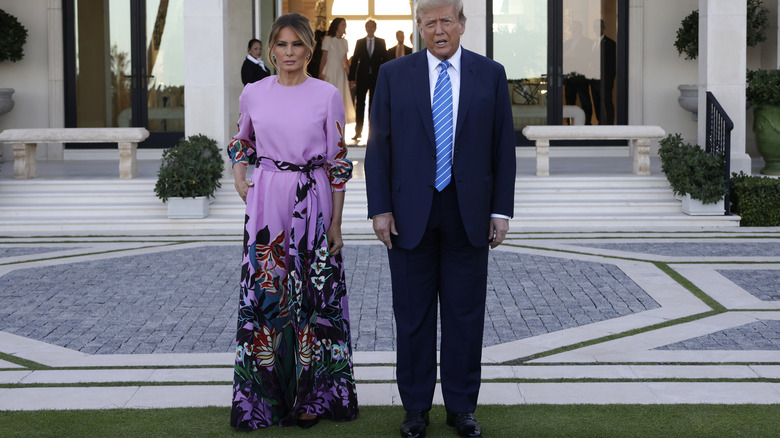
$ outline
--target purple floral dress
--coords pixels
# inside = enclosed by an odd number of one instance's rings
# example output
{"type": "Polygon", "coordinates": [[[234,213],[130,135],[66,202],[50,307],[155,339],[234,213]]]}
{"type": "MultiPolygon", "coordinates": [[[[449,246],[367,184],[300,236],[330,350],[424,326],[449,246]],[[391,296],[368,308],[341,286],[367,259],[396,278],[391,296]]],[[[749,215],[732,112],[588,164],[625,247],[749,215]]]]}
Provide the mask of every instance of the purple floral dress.
{"type": "Polygon", "coordinates": [[[289,87],[280,85],[275,75],[246,86],[240,98],[239,132],[227,147],[233,163],[246,162],[255,154],[257,161],[247,198],[231,420],[231,427],[247,430],[275,425],[292,426],[300,414],[306,413],[338,421],[352,420],[358,415],[342,255],[329,256],[326,234],[332,217],[332,190],[342,190],[352,171],[352,164],[347,158],[343,138],[344,110],[338,90],[326,82],[310,78],[300,85],[289,87]]]}

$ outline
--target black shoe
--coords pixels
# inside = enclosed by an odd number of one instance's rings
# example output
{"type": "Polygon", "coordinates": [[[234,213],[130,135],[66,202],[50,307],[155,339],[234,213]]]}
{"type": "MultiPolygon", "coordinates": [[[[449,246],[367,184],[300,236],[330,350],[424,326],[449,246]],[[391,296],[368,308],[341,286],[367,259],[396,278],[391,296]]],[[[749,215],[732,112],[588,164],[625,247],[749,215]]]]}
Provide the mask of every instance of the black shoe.
{"type": "Polygon", "coordinates": [[[480,423],[475,419],[474,414],[468,412],[455,414],[447,412],[446,425],[456,427],[457,432],[460,437],[475,438],[482,437],[480,423]]]}
{"type": "Polygon", "coordinates": [[[317,417],[313,417],[315,418],[307,419],[303,419],[299,418],[296,420],[296,424],[301,428],[304,429],[308,429],[314,426],[319,423],[319,418],[317,417]]]}
{"type": "Polygon", "coordinates": [[[357,134],[359,135],[355,135],[352,139],[354,141],[359,141],[361,139],[361,135],[357,134]]]}
{"type": "Polygon", "coordinates": [[[400,431],[402,437],[407,438],[424,438],[426,435],[426,427],[429,423],[429,411],[425,410],[413,410],[411,411],[406,411],[400,431]]]}

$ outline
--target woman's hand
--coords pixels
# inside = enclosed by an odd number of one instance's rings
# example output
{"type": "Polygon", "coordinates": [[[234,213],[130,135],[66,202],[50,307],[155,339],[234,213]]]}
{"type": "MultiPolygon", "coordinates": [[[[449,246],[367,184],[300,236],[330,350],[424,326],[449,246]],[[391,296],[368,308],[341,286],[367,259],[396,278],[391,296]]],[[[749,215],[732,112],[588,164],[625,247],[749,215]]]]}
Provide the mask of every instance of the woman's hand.
{"type": "Polygon", "coordinates": [[[242,200],[246,203],[247,194],[250,187],[253,187],[253,183],[249,180],[246,179],[246,173],[247,165],[244,163],[237,163],[233,165],[234,182],[235,188],[242,200]]]}
{"type": "Polygon", "coordinates": [[[239,180],[235,182],[235,187],[238,193],[242,200],[246,203],[246,198],[250,187],[253,187],[253,183],[249,180],[239,180]]]}
{"type": "Polygon", "coordinates": [[[338,254],[343,246],[343,243],[341,231],[341,226],[332,223],[326,234],[329,245],[329,255],[334,256],[338,254]]]}

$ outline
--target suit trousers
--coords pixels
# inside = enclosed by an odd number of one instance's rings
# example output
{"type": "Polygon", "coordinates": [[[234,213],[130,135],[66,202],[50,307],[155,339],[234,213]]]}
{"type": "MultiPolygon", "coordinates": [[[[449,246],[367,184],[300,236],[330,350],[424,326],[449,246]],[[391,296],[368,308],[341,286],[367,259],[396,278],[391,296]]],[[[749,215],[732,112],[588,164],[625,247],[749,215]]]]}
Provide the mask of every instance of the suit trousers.
{"type": "Polygon", "coordinates": [[[441,314],[441,341],[440,354],[441,384],[446,410],[453,413],[475,412],[481,379],[481,361],[487,278],[488,246],[474,247],[469,243],[459,211],[454,181],[441,192],[434,191],[433,202],[426,231],[420,244],[412,249],[403,249],[395,245],[388,250],[393,290],[393,305],[397,331],[397,381],[404,408],[408,410],[426,410],[431,408],[436,380],[437,305],[441,314]]]}
{"type": "Polygon", "coordinates": [[[356,133],[358,136],[362,134],[365,116],[365,103],[366,95],[368,92],[369,100],[369,118],[377,80],[377,74],[371,74],[363,79],[357,79],[356,84],[356,133]]]}

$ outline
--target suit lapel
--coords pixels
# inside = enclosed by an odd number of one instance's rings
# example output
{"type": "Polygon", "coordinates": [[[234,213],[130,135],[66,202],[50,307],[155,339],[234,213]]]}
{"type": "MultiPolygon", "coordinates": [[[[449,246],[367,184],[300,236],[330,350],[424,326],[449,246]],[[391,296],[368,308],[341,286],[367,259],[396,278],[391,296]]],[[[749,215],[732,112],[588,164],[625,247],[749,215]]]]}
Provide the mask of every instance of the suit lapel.
{"type": "Polygon", "coordinates": [[[461,61],[460,86],[460,92],[458,110],[458,115],[455,135],[454,140],[456,142],[464,124],[473,94],[473,88],[476,81],[476,74],[472,54],[466,50],[462,48],[461,61]]]}
{"type": "Polygon", "coordinates": [[[433,124],[432,106],[430,98],[430,93],[429,74],[427,58],[427,50],[423,50],[408,56],[415,56],[415,59],[410,70],[412,87],[415,101],[431,146],[435,149],[435,138],[433,124]]]}

